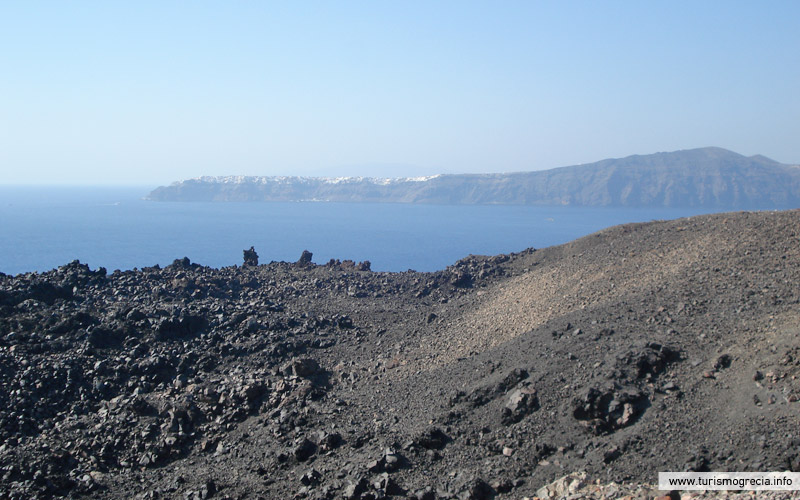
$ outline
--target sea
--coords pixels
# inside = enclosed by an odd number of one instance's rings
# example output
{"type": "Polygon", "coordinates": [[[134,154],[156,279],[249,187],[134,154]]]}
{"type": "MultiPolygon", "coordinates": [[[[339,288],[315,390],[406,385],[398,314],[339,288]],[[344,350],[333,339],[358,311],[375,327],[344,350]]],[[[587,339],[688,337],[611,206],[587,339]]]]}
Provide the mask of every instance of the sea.
{"type": "Polygon", "coordinates": [[[242,264],[243,250],[254,246],[262,263],[273,261],[297,261],[304,249],[313,252],[313,262],[323,264],[333,259],[371,262],[373,271],[433,271],[442,269],[469,255],[493,255],[561,244],[614,225],[684,217],[711,212],[700,209],[650,209],[481,205],[437,205],[311,202],[154,202],[144,200],[151,187],[0,187],[0,273],[13,274],[47,271],[77,259],[94,269],[125,270],[172,263],[177,258],[187,257],[193,262],[216,268],[242,264]]]}

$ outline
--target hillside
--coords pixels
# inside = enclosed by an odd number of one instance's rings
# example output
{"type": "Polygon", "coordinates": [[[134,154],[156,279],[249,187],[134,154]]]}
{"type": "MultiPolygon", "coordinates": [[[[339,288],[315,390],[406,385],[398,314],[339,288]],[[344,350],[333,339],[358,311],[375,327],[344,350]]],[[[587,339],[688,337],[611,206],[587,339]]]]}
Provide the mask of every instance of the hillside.
{"type": "Polygon", "coordinates": [[[762,156],[747,157],[719,148],[705,148],[691,150],[635,156],[543,171],[502,174],[482,174],[444,175],[416,178],[385,179],[358,177],[331,178],[281,177],[200,177],[157,188],[147,198],[156,201],[313,201],[421,203],[438,204],[496,204],[637,207],[689,207],[723,209],[771,209],[800,207],[800,167],[784,165],[762,156]]]}
{"type": "Polygon", "coordinates": [[[108,273],[74,262],[47,273],[0,276],[0,384],[0,498],[21,498],[88,495],[93,498],[448,498],[471,499],[533,497],[542,485],[579,470],[602,482],[654,483],[660,470],[800,471],[800,290],[800,211],[719,214],[614,227],[561,246],[490,257],[470,256],[437,273],[377,273],[350,261],[314,265],[310,254],[298,261],[213,269],[182,259],[167,267],[108,273]]]}

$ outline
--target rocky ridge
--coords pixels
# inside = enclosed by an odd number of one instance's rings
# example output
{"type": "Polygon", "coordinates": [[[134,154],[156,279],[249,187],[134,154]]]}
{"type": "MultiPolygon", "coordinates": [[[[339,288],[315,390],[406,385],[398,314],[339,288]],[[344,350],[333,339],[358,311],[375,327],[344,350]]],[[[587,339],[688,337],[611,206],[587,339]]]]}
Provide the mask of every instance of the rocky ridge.
{"type": "Polygon", "coordinates": [[[359,177],[326,178],[322,177],[269,177],[247,176],[203,177],[181,181],[154,189],[147,198],[154,201],[313,201],[390,203],[547,205],[637,207],[692,207],[725,210],[797,208],[800,204],[800,167],[781,164],[762,156],[747,157],[719,148],[705,148],[603,160],[595,163],[530,172],[444,175],[416,178],[400,178],[394,179],[359,177]]]}
{"type": "MultiPolygon", "coordinates": [[[[255,248],[244,251],[245,265],[214,270],[181,258],[168,267],[109,272],[74,262],[49,272],[0,277],[0,496],[8,498],[414,498],[532,498],[561,476],[585,470],[586,498],[597,498],[596,482],[653,484],[659,470],[800,470],[798,420],[800,377],[800,211],[722,214],[614,227],[561,246],[492,257],[470,256],[436,273],[377,273],[366,262],[336,261],[317,266],[306,251],[296,263],[259,264],[255,248]]],[[[668,493],[639,488],[640,498],[668,493]]]]}

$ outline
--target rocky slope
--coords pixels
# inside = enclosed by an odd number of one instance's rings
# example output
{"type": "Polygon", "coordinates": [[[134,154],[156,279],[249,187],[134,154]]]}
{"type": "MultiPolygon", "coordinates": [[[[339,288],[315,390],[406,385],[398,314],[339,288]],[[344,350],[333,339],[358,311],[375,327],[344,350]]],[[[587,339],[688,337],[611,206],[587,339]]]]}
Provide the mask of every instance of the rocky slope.
{"type": "Polygon", "coordinates": [[[800,211],[723,214],[614,227],[562,246],[491,257],[470,256],[437,273],[375,273],[367,263],[337,262],[316,266],[305,253],[298,262],[257,265],[255,253],[244,252],[249,265],[212,270],[182,259],[165,268],[108,273],[74,262],[47,273],[0,277],[0,498],[351,498],[524,498],[564,475],[580,471],[603,483],[655,483],[658,470],[800,470],[800,335],[800,211]]]}
{"type": "Polygon", "coordinates": [[[690,207],[722,209],[767,209],[800,207],[800,167],[784,165],[762,156],[747,157],[719,148],[704,148],[692,150],[641,155],[543,171],[505,174],[449,175],[402,179],[349,178],[259,177],[205,177],[187,180],[157,188],[147,198],[156,201],[312,201],[460,204],[568,205],[583,206],[650,207],[690,207]]]}

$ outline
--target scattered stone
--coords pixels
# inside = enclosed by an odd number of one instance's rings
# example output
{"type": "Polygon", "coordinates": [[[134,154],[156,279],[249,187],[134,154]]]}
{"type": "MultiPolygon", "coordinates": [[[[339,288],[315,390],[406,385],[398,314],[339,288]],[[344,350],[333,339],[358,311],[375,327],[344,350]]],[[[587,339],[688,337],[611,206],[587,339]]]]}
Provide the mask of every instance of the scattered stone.
{"type": "Polygon", "coordinates": [[[456,287],[466,288],[472,286],[473,281],[473,277],[468,271],[460,270],[456,270],[451,279],[451,284],[456,287]]]}
{"type": "Polygon", "coordinates": [[[462,487],[457,496],[461,500],[488,500],[493,497],[495,492],[490,485],[480,478],[476,478],[469,481],[462,487]]]}
{"type": "Polygon", "coordinates": [[[368,484],[365,478],[361,477],[357,477],[357,478],[349,480],[346,486],[343,491],[343,498],[347,500],[357,500],[368,488],[368,484]]]}
{"type": "Polygon", "coordinates": [[[312,468],[303,474],[300,479],[301,483],[306,486],[315,486],[319,484],[322,478],[322,474],[317,470],[312,468]]]}
{"type": "Polygon", "coordinates": [[[730,367],[733,359],[729,354],[723,354],[716,359],[713,365],[714,370],[726,369],[730,367]]]}
{"type": "Polygon", "coordinates": [[[367,464],[367,470],[374,473],[383,472],[393,472],[399,469],[402,463],[402,457],[391,448],[387,448],[379,459],[374,460],[367,464]]]}
{"type": "Polygon", "coordinates": [[[713,216],[611,229],[561,248],[498,258],[472,256],[441,272],[371,273],[368,264],[339,260],[326,267],[277,262],[258,266],[257,255],[242,267],[208,268],[180,258],[170,266],[109,273],[76,263],[50,271],[0,277],[0,498],[290,498],[318,500],[351,496],[360,500],[387,498],[524,498],[555,477],[587,467],[607,484],[586,481],[571,498],[652,498],[666,494],[636,481],[650,481],[657,464],[694,470],[799,470],[795,423],[789,416],[800,394],[800,350],[791,323],[797,302],[797,215],[754,213],[727,215],[761,221],[733,237],[720,232],[725,225],[713,216]],[[666,227],[703,225],[716,220],[712,239],[682,240],[689,231],[654,239],[666,227]],[[732,404],[724,419],[708,419],[709,409],[732,404]],[[761,225],[783,220],[780,232],[763,237],[761,225]],[[558,289],[560,280],[587,266],[590,272],[558,289]],[[703,369],[720,382],[696,384],[703,369]],[[672,259],[682,262],[679,267],[650,269],[672,259]],[[753,378],[751,393],[735,382],[753,378]],[[534,274],[541,270],[554,279],[542,283],[534,274]],[[701,441],[710,449],[686,452],[701,441]],[[469,482],[480,473],[490,483],[469,482]],[[591,432],[574,432],[581,423],[591,432]],[[746,363],[734,357],[747,351],[746,363]]]}
{"type": "Polygon", "coordinates": [[[679,388],[677,384],[673,382],[668,382],[663,385],[662,389],[666,392],[670,392],[679,390],[679,388]]]}
{"type": "Polygon", "coordinates": [[[421,489],[415,491],[413,497],[414,500],[436,500],[436,494],[430,486],[428,487],[421,489]]]}
{"type": "Polygon", "coordinates": [[[320,371],[320,367],[316,360],[309,358],[298,358],[291,361],[288,367],[289,370],[292,375],[302,378],[310,378],[319,373],[320,371]]]}
{"type": "MultiPolygon", "coordinates": [[[[501,479],[499,480],[495,480],[490,484],[491,488],[499,493],[507,493],[511,491],[515,488],[515,483],[510,480],[506,479],[501,479]]],[[[524,483],[520,482],[519,485],[520,486],[524,483]]]]}
{"type": "Polygon", "coordinates": [[[619,447],[613,446],[613,447],[605,451],[603,455],[603,462],[607,464],[611,463],[622,455],[622,451],[619,447]]]}
{"type": "Polygon", "coordinates": [[[430,450],[439,450],[445,447],[445,445],[451,440],[442,430],[437,427],[429,427],[418,436],[415,441],[420,447],[430,450]]]}
{"type": "Polygon", "coordinates": [[[373,484],[373,487],[384,495],[393,496],[405,495],[405,491],[387,472],[383,472],[373,484]]]}
{"type": "Polygon", "coordinates": [[[509,425],[518,422],[531,413],[539,408],[539,402],[536,389],[528,384],[522,384],[522,386],[516,389],[511,393],[505,406],[502,411],[502,424],[509,425]]]}
{"type": "Polygon", "coordinates": [[[584,421],[593,433],[598,434],[609,433],[632,424],[645,410],[649,403],[647,396],[639,389],[635,387],[611,388],[606,389],[590,388],[583,397],[576,399],[573,404],[573,414],[576,419],[584,421]]]}
{"type": "Polygon", "coordinates": [[[352,318],[346,315],[341,315],[337,320],[336,322],[338,327],[341,328],[346,329],[353,328],[353,323],[352,318]]]}
{"type": "Polygon", "coordinates": [[[537,490],[536,496],[543,500],[561,498],[565,498],[575,493],[586,484],[587,476],[586,472],[580,472],[564,476],[557,480],[537,490]]]}
{"type": "Polygon", "coordinates": [[[304,462],[313,456],[316,451],[316,445],[305,437],[298,442],[292,450],[292,455],[300,462],[304,462]]]}
{"type": "Polygon", "coordinates": [[[316,442],[320,452],[329,452],[339,447],[343,441],[341,434],[337,432],[329,432],[321,431],[317,433],[316,442]]]}

